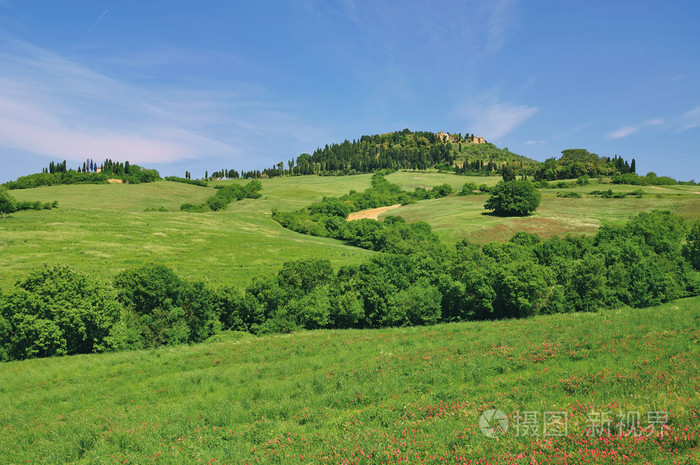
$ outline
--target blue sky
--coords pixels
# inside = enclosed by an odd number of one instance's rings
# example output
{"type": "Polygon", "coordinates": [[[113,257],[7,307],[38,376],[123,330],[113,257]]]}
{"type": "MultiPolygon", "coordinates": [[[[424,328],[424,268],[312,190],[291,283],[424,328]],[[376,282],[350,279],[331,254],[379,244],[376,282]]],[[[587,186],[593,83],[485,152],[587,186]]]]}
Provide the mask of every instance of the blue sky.
{"type": "Polygon", "coordinates": [[[403,129],[473,133],[510,150],[542,161],[568,148],[585,148],[598,154],[636,159],[638,171],[700,181],[700,1],[591,1],[585,2],[494,0],[431,1],[329,0],[234,2],[230,1],[124,0],[56,1],[0,0],[0,182],[38,171],[52,160],[67,160],[76,167],[83,158],[126,160],[157,169],[164,175],[182,175],[188,169],[196,178],[217,169],[261,169],[332,142],[403,129]]]}

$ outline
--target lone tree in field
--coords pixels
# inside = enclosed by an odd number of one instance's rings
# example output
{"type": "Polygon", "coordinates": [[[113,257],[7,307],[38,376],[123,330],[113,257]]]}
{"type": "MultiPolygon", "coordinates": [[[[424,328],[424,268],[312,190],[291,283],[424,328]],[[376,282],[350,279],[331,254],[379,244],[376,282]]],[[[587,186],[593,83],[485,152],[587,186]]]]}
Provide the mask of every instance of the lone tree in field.
{"type": "Polygon", "coordinates": [[[534,184],[528,181],[506,181],[498,184],[493,188],[491,197],[487,201],[485,205],[485,209],[494,210],[494,214],[500,216],[525,216],[537,209],[540,203],[541,195],[539,191],[535,188],[534,184]]]}
{"type": "Polygon", "coordinates": [[[3,186],[0,186],[0,216],[4,219],[6,213],[12,213],[16,211],[16,201],[3,186]]]}

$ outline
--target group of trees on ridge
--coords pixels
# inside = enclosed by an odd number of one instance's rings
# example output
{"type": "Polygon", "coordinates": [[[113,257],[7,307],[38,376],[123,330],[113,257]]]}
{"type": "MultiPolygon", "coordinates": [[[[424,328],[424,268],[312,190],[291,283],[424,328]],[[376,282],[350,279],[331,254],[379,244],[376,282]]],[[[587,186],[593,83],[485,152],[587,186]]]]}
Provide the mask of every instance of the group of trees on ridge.
{"type": "MultiPolygon", "coordinates": [[[[700,222],[689,228],[683,219],[668,212],[642,213],[622,226],[603,226],[595,236],[572,236],[542,240],[537,235],[521,232],[505,243],[492,242],[481,246],[463,240],[451,247],[433,240],[430,247],[397,245],[397,253],[379,253],[360,265],[343,266],[335,272],[327,260],[312,259],[286,262],[276,274],[256,277],[243,291],[232,287],[210,288],[202,283],[185,281],[164,265],[146,265],[120,272],[111,283],[104,283],[64,266],[47,266],[30,274],[7,293],[0,293],[0,361],[200,342],[222,330],[246,331],[259,334],[321,328],[370,328],[516,317],[611,308],[649,306],[687,296],[700,295],[700,222]]],[[[396,236],[393,240],[412,242],[416,237],[396,236]]],[[[429,225],[422,225],[426,237],[432,235],[429,225]]]]}
{"type": "MultiPolygon", "coordinates": [[[[420,170],[435,168],[440,171],[473,176],[502,175],[512,173],[526,179],[531,176],[537,181],[549,181],[578,178],[582,176],[596,177],[605,176],[612,177],[615,183],[647,185],[677,184],[676,180],[650,173],[646,176],[637,176],[635,159],[630,162],[616,155],[612,158],[591,153],[584,149],[564,149],[560,158],[550,158],[541,163],[498,147],[472,135],[448,134],[405,130],[378,135],[363,135],[360,139],[327,145],[314,151],[311,155],[304,153],[285,162],[281,161],[269,168],[240,171],[226,168],[206,173],[203,180],[192,180],[190,171],[186,171],[183,178],[172,176],[167,180],[203,186],[210,179],[254,179],[298,175],[348,175],[389,170],[409,169],[420,170]]],[[[105,183],[110,178],[118,178],[130,183],[149,182],[161,179],[157,171],[144,169],[128,162],[116,162],[109,159],[99,164],[88,158],[77,170],[67,169],[67,162],[52,162],[41,173],[25,176],[4,184],[9,189],[28,188],[46,185],[84,183],[105,183]]]]}
{"type": "Polygon", "coordinates": [[[152,182],[162,179],[156,170],[143,168],[138,165],[131,164],[127,161],[123,162],[117,162],[107,159],[99,167],[93,160],[89,159],[75,170],[67,168],[66,161],[58,163],[51,162],[47,168],[43,169],[42,173],[38,173],[20,177],[15,181],[10,181],[3,184],[7,189],[22,189],[65,184],[107,184],[109,179],[120,179],[124,182],[131,183],[145,183],[152,182]]]}
{"type": "Polygon", "coordinates": [[[448,134],[440,135],[425,131],[414,132],[405,130],[380,135],[362,136],[359,140],[345,141],[319,148],[310,155],[305,153],[286,162],[280,162],[270,168],[240,172],[228,169],[213,171],[212,177],[218,179],[255,178],[300,175],[348,175],[389,170],[409,169],[420,170],[435,168],[441,171],[474,176],[503,175],[506,171],[525,178],[532,177],[538,181],[548,181],[577,178],[582,176],[597,177],[603,176],[614,177],[620,182],[645,184],[664,183],[677,183],[670,178],[661,177],[656,181],[636,178],[636,159],[628,161],[616,155],[612,157],[600,156],[583,149],[571,149],[563,150],[560,158],[550,158],[542,163],[497,147],[487,142],[474,143],[474,135],[448,134]]]}
{"type": "Polygon", "coordinates": [[[509,162],[513,162],[519,167],[537,164],[534,160],[512,153],[505,149],[500,149],[489,143],[474,143],[476,137],[472,134],[446,134],[440,135],[425,131],[413,132],[405,128],[401,131],[378,135],[364,135],[360,139],[327,145],[314,151],[311,155],[304,153],[286,162],[281,162],[262,170],[238,171],[230,169],[223,169],[212,172],[212,178],[243,179],[297,175],[347,175],[365,173],[371,173],[382,170],[414,169],[419,170],[435,168],[460,174],[499,174],[500,168],[509,162]]]}

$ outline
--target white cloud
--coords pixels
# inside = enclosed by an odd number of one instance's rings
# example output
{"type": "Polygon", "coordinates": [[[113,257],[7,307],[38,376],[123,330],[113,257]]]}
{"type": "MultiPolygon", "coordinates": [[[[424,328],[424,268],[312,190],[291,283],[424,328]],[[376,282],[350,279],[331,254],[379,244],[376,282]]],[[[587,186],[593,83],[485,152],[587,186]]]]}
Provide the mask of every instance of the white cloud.
{"type": "Polygon", "coordinates": [[[471,132],[488,140],[492,140],[504,137],[538,112],[538,108],[530,106],[501,103],[483,104],[478,103],[466,105],[457,110],[458,113],[466,117],[468,121],[467,126],[471,132]]]}
{"type": "Polygon", "coordinates": [[[608,139],[618,139],[627,137],[639,131],[639,127],[628,126],[624,126],[607,134],[608,139]]]}
{"type": "Polygon", "coordinates": [[[258,156],[264,146],[254,132],[262,132],[262,128],[273,131],[278,138],[298,138],[306,129],[290,114],[265,101],[264,92],[254,86],[237,83],[222,85],[202,82],[196,89],[166,88],[153,89],[114,78],[85,66],[24,42],[0,42],[0,61],[4,64],[0,79],[0,146],[68,160],[82,160],[87,157],[127,160],[137,163],[164,163],[201,157],[258,156]]]}
{"type": "Polygon", "coordinates": [[[646,127],[650,127],[662,125],[665,123],[665,120],[661,118],[653,118],[637,124],[635,125],[629,125],[623,126],[613,131],[610,132],[605,136],[609,139],[614,140],[624,138],[629,136],[638,132],[642,129],[646,127]]]}
{"type": "Polygon", "coordinates": [[[683,113],[679,118],[680,122],[680,126],[679,130],[680,132],[695,128],[700,127],[700,106],[694,108],[683,113]]]}

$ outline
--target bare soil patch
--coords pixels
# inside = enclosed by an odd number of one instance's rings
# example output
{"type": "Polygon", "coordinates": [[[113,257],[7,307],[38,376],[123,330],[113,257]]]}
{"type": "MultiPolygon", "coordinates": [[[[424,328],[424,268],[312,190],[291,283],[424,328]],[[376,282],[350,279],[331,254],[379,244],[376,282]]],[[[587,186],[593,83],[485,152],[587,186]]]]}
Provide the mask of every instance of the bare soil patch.
{"type": "Polygon", "coordinates": [[[124,182],[123,181],[122,179],[108,179],[108,182],[111,183],[116,183],[120,184],[124,182]]]}
{"type": "Polygon", "coordinates": [[[352,213],[348,216],[347,221],[350,221],[362,219],[373,219],[377,220],[379,215],[387,211],[397,208],[401,206],[401,204],[397,204],[389,206],[372,209],[364,210],[357,212],[352,213]]]}

